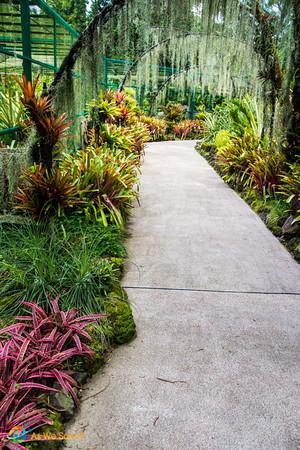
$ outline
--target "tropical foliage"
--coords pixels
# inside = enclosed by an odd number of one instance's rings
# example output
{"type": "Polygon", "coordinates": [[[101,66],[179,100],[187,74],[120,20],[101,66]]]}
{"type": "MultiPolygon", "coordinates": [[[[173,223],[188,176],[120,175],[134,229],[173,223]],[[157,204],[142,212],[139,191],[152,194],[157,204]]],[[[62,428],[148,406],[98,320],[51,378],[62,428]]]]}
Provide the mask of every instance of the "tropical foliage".
{"type": "Polygon", "coordinates": [[[69,369],[86,370],[91,373],[103,363],[104,355],[110,345],[126,342],[134,336],[135,328],[131,311],[119,282],[126,253],[124,246],[124,228],[130,208],[138,196],[138,175],[145,144],[150,134],[134,99],[123,93],[105,92],[90,104],[88,119],[89,129],[89,145],[73,154],[67,147],[66,132],[70,124],[65,115],[58,115],[52,106],[52,98],[38,93],[38,78],[32,85],[24,78],[19,84],[24,95],[20,98],[27,126],[36,130],[37,140],[33,142],[33,166],[25,168],[20,177],[14,206],[20,220],[18,225],[6,224],[0,225],[0,313],[1,321],[10,323],[0,331],[3,336],[0,344],[0,448],[25,448],[26,439],[16,442],[12,430],[29,424],[30,430],[51,425],[49,410],[50,397],[60,391],[78,403],[76,382],[69,369]],[[93,354],[97,353],[94,363],[86,362],[93,354]],[[84,330],[88,325],[92,337],[84,330]],[[90,324],[102,319],[101,324],[90,324]],[[77,311],[86,316],[79,317],[77,311]]]}
{"type": "Polygon", "coordinates": [[[166,138],[167,128],[167,123],[164,119],[160,119],[156,117],[144,116],[143,115],[142,120],[142,121],[146,126],[150,134],[150,140],[153,141],[161,141],[165,139],[166,138]]]}
{"type": "Polygon", "coordinates": [[[106,143],[113,149],[118,149],[122,148],[127,154],[133,152],[140,156],[142,155],[145,143],[149,140],[149,132],[147,127],[142,121],[142,115],[135,100],[129,95],[122,92],[114,92],[109,90],[107,91],[101,91],[98,98],[93,100],[89,104],[89,114],[92,142],[98,146],[102,144],[106,143]]]}
{"type": "MultiPolygon", "coordinates": [[[[149,137],[147,126],[140,122],[140,116],[136,103],[124,94],[107,91],[100,94],[98,99],[91,102],[89,108],[89,135],[90,143],[88,147],[76,153],[75,155],[65,152],[58,157],[58,163],[48,168],[41,164],[25,170],[21,177],[19,188],[16,197],[16,208],[31,214],[32,218],[47,220],[52,217],[73,213],[86,215],[100,221],[106,226],[112,223],[123,227],[130,207],[137,196],[138,174],[138,168],[145,144],[149,137]],[[125,117],[125,108],[127,112],[125,117]]],[[[24,96],[28,111],[39,121],[41,116],[36,111],[51,109],[51,102],[49,98],[35,98],[36,80],[32,88],[27,82],[24,96]]],[[[63,132],[56,135],[57,143],[61,141],[63,132]]]]}
{"type": "Polygon", "coordinates": [[[86,113],[87,137],[85,145],[75,151],[68,146],[67,131],[71,123],[64,114],[58,114],[53,105],[53,98],[38,91],[38,78],[32,85],[24,78],[19,83],[22,93],[19,108],[15,102],[10,118],[21,120],[28,128],[36,130],[37,138],[32,147],[33,165],[22,171],[15,200],[14,211],[22,221],[18,225],[4,224],[0,228],[0,318],[6,324],[0,332],[0,447],[25,448],[10,439],[11,429],[29,423],[32,430],[51,424],[49,408],[50,397],[60,391],[78,403],[77,386],[71,371],[86,369],[91,373],[103,362],[103,354],[110,345],[126,342],[134,336],[135,328],[130,307],[119,282],[126,253],[124,242],[126,222],[132,207],[138,199],[139,174],[147,142],[168,139],[199,139],[199,152],[205,155],[229,184],[240,192],[258,213],[264,213],[267,225],[279,236],[286,220],[290,219],[294,228],[300,220],[299,163],[288,164],[279,143],[265,135],[260,105],[249,96],[239,99],[222,101],[209,113],[200,105],[196,119],[187,119],[187,108],[178,103],[168,102],[159,118],[146,116],[132,96],[126,92],[102,91],[98,97],[89,102],[86,113]],[[95,365],[91,368],[90,358],[96,353],[95,365]]]}
{"type": "Polygon", "coordinates": [[[81,193],[81,199],[84,206],[85,215],[94,216],[97,220],[101,220],[103,224],[113,223],[122,227],[128,210],[132,206],[132,202],[137,198],[137,191],[135,188],[138,182],[138,174],[137,167],[138,159],[135,152],[127,155],[121,150],[112,151],[106,143],[101,147],[89,146],[88,148],[79,152],[75,155],[66,155],[61,165],[61,169],[65,176],[71,176],[73,182],[81,193]]]}
{"type": "MultiPolygon", "coordinates": [[[[126,252],[123,244],[126,222],[132,206],[138,199],[138,178],[147,142],[169,139],[198,139],[200,152],[210,161],[223,178],[245,198],[273,231],[299,255],[300,189],[299,151],[300,147],[300,70],[300,29],[299,0],[266,0],[258,1],[212,0],[205,9],[191,1],[134,0],[134,7],[122,8],[125,0],[48,0],[51,5],[82,34],[64,59],[55,80],[57,98],[40,90],[38,77],[31,84],[25,77],[6,93],[0,92],[0,128],[20,127],[19,136],[34,137],[25,147],[31,150],[31,161],[19,177],[19,166],[14,168],[19,187],[14,202],[14,184],[10,182],[7,166],[18,159],[9,156],[16,146],[10,134],[1,139],[1,187],[6,196],[1,209],[5,211],[13,204],[12,223],[0,225],[0,319],[7,324],[0,331],[0,448],[24,449],[27,442],[14,442],[12,430],[28,427],[32,430],[51,424],[49,409],[52,395],[61,392],[78,404],[78,392],[73,372],[89,365],[92,355],[101,364],[103,353],[111,344],[120,344],[132,338],[135,332],[131,311],[120,285],[120,277],[126,252]],[[100,83],[99,75],[103,68],[100,54],[120,58],[126,54],[125,70],[133,68],[132,77],[140,87],[138,97],[141,105],[148,101],[148,112],[154,113],[156,100],[164,102],[157,117],[146,116],[133,97],[126,92],[103,91],[94,99],[85,99],[100,83]],[[87,131],[82,148],[76,148],[68,140],[71,122],[64,113],[66,104],[75,121],[84,111],[87,131]],[[106,8],[105,14],[97,16],[84,32],[89,17],[106,8]],[[262,97],[262,105],[249,95],[239,98],[247,91],[262,97]],[[158,5],[166,9],[162,15],[158,5]]],[[[119,73],[106,74],[105,85],[115,85],[119,73]]],[[[3,56],[4,67],[11,71],[11,55],[3,56]]],[[[31,15],[39,15],[40,9],[31,4],[31,15]]],[[[64,46],[58,52],[60,61],[64,46]]]]}
{"type": "MultiPolygon", "coordinates": [[[[220,173],[225,181],[238,190],[241,194],[266,221],[269,227],[278,235],[282,235],[283,239],[287,239],[286,224],[290,224],[289,237],[293,239],[295,249],[294,254],[298,258],[299,236],[294,236],[299,234],[299,229],[290,227],[300,221],[299,214],[300,207],[299,162],[288,164],[284,150],[274,139],[270,139],[265,134],[262,138],[263,127],[261,110],[258,103],[252,98],[247,96],[240,100],[225,101],[221,106],[217,106],[213,112],[207,113],[204,119],[204,133],[198,144],[198,149],[220,173]]],[[[290,249],[290,242],[286,242],[290,249]]]]}
{"type": "Polygon", "coordinates": [[[25,109],[23,105],[20,100],[20,96],[19,92],[11,88],[2,93],[0,90],[0,129],[12,128],[18,126],[22,126],[27,118],[25,109]]]}
{"type": "Polygon", "coordinates": [[[178,122],[185,119],[185,109],[183,105],[179,103],[177,103],[169,102],[167,105],[162,108],[163,110],[165,120],[169,122],[178,122]]]}
{"type": "Polygon", "coordinates": [[[182,140],[189,139],[195,139],[200,137],[203,133],[204,126],[203,125],[201,121],[197,120],[190,120],[186,119],[186,120],[180,122],[174,125],[174,136],[182,140]]]}
{"type": "Polygon", "coordinates": [[[281,185],[280,190],[282,194],[285,198],[287,202],[290,206],[292,212],[295,212],[295,216],[294,221],[299,223],[300,219],[300,164],[292,164],[287,167],[287,170],[281,176],[281,185]]]}

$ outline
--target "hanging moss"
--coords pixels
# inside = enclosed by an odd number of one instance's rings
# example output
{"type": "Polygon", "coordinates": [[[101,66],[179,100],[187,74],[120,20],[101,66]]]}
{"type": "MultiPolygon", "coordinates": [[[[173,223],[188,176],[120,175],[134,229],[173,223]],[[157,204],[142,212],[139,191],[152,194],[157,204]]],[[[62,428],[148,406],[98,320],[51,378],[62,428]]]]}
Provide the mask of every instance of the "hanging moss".
{"type": "MultiPolygon", "coordinates": [[[[230,95],[232,91],[232,77],[236,77],[236,84],[240,85],[245,91],[248,87],[249,79],[254,80],[258,71],[259,59],[253,48],[253,38],[255,31],[254,18],[242,8],[237,0],[208,0],[190,1],[150,0],[147,4],[147,13],[145,14],[145,0],[129,0],[125,2],[115,1],[101,20],[97,18],[80,39],[79,43],[72,49],[70,57],[65,60],[63,67],[70,67],[76,72],[77,67],[85,82],[85,90],[89,89],[89,84],[97,83],[97,74],[95,68],[101,55],[135,59],[141,55],[134,81],[148,91],[156,91],[160,82],[159,73],[160,62],[168,62],[178,72],[187,66],[198,67],[201,74],[201,79],[196,71],[188,73],[188,81],[191,88],[197,87],[200,83],[208,86],[209,90],[230,95]],[[83,60],[79,68],[77,60],[83,60]],[[156,45],[164,41],[167,45],[156,45]]],[[[177,79],[177,86],[182,89],[185,76],[177,79]]],[[[63,68],[62,67],[57,77],[55,85],[61,80],[63,68]]],[[[74,96],[79,96],[80,90],[74,96]]]]}
{"type": "Polygon", "coordinates": [[[129,71],[123,86],[134,84],[145,94],[156,98],[158,92],[165,96],[162,86],[171,73],[162,74],[160,65],[170,65],[179,76],[168,80],[167,87],[170,83],[183,93],[187,86],[192,90],[200,87],[216,95],[241,96],[247,92],[261,99],[264,93],[266,124],[269,129],[280,115],[274,110],[283,107],[283,102],[273,100],[290,89],[290,83],[281,83],[289,72],[289,66],[282,71],[283,63],[291,61],[291,47],[287,48],[291,38],[291,17],[289,13],[284,14],[286,18],[282,23],[269,13],[265,14],[258,0],[250,0],[246,2],[239,0],[164,0],[149,0],[145,9],[145,0],[114,0],[93,21],[74,46],[60,69],[54,84],[58,88],[69,81],[64,75],[67,71],[71,72],[74,79],[73,116],[82,113],[86,102],[105,84],[102,57],[108,57],[136,61],[129,72],[130,65],[124,65],[124,75],[129,71]],[[273,84],[257,76],[265,73],[272,74],[273,84]],[[275,47],[275,40],[279,45],[280,51],[275,47]],[[273,35],[277,31],[276,40],[273,35]]]}

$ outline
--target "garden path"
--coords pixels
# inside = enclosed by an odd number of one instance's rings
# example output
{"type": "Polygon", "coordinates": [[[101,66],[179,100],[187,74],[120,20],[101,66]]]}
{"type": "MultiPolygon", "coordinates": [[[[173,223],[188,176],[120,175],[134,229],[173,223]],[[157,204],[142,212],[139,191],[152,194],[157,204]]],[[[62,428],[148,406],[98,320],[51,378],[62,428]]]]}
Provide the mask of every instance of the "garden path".
{"type": "Polygon", "coordinates": [[[130,228],[131,236],[128,242],[129,262],[123,282],[132,303],[139,335],[132,343],[116,350],[102,373],[97,374],[84,392],[81,410],[69,428],[69,432],[85,431],[85,442],[68,443],[67,448],[80,449],[129,450],[159,449],[166,450],[276,450],[300,448],[299,338],[300,334],[300,268],[282,245],[243,201],[220,178],[194,148],[195,142],[177,142],[152,143],[147,147],[145,163],[142,168],[140,207],[135,208],[130,228]]]}

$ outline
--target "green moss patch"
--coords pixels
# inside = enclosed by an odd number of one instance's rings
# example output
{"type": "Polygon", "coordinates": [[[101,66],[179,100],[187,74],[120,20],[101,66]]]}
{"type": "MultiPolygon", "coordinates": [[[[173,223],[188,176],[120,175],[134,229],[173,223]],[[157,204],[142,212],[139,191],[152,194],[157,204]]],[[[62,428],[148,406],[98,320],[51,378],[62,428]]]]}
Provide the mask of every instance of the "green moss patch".
{"type": "Polygon", "coordinates": [[[132,313],[132,311],[125,291],[121,289],[117,291],[111,293],[105,306],[105,310],[108,315],[108,319],[112,325],[113,331],[113,343],[120,345],[128,342],[134,338],[136,334],[136,328],[132,313]]]}

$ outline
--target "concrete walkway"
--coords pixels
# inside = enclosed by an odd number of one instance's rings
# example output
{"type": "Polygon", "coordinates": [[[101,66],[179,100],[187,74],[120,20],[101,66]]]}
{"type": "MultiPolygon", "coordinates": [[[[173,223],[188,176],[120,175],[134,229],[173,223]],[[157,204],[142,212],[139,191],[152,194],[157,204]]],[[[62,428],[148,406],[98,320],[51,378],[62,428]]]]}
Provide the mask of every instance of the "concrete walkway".
{"type": "Polygon", "coordinates": [[[141,206],[135,209],[128,246],[130,258],[124,282],[133,305],[138,331],[137,340],[115,351],[102,373],[97,374],[85,390],[81,409],[68,431],[85,433],[85,441],[69,443],[67,448],[79,449],[132,450],[156,449],[167,450],[265,450],[300,449],[300,267],[253,212],[218,176],[193,148],[195,142],[164,142],[149,145],[143,170],[141,190],[141,206]]]}

